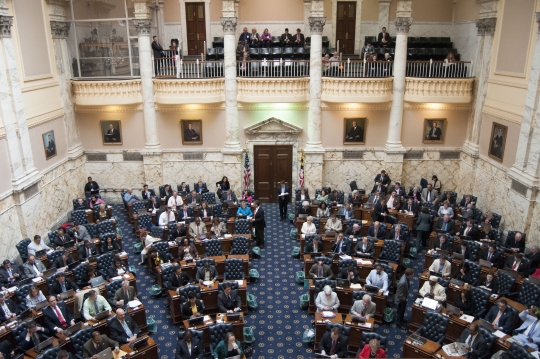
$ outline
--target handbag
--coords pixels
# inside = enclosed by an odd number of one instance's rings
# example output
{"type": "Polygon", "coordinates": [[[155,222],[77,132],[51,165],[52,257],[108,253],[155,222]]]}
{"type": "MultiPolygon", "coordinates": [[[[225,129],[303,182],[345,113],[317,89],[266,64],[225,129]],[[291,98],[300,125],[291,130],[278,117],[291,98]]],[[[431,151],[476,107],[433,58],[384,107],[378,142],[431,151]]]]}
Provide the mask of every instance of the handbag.
{"type": "Polygon", "coordinates": [[[254,354],[254,350],[253,345],[249,344],[244,344],[243,346],[243,350],[246,357],[250,357],[254,354]]]}

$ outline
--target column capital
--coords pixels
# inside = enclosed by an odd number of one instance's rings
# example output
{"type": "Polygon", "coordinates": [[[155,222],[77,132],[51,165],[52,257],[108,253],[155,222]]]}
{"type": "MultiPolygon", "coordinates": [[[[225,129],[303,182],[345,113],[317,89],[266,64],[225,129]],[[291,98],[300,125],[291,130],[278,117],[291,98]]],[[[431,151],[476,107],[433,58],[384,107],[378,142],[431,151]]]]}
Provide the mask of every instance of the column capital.
{"type": "Polygon", "coordinates": [[[477,1],[480,5],[479,19],[480,18],[493,18],[497,17],[497,12],[498,0],[477,0],[477,1]]]}
{"type": "Polygon", "coordinates": [[[413,17],[396,17],[395,22],[396,32],[402,34],[408,34],[409,32],[410,27],[413,21],[413,17]]]}
{"type": "Polygon", "coordinates": [[[313,34],[322,34],[326,19],[325,17],[309,17],[308,19],[310,28],[310,32],[313,34]]]}
{"type": "Polygon", "coordinates": [[[147,19],[135,19],[134,18],[133,23],[137,31],[138,35],[150,35],[151,31],[151,20],[147,19]]]}
{"type": "Polygon", "coordinates": [[[476,22],[477,32],[478,36],[493,36],[495,31],[496,23],[497,18],[493,17],[494,18],[485,18],[477,19],[476,22]]]}
{"type": "Polygon", "coordinates": [[[65,39],[68,37],[71,24],[70,22],[56,21],[50,21],[51,31],[51,32],[53,39],[65,39]]]}
{"type": "Polygon", "coordinates": [[[11,28],[13,24],[13,16],[0,15],[0,37],[5,38],[10,38],[11,36],[11,28]]]}
{"type": "Polygon", "coordinates": [[[236,31],[237,22],[237,18],[235,17],[221,17],[220,20],[224,35],[228,34],[230,35],[234,35],[236,31]]]}

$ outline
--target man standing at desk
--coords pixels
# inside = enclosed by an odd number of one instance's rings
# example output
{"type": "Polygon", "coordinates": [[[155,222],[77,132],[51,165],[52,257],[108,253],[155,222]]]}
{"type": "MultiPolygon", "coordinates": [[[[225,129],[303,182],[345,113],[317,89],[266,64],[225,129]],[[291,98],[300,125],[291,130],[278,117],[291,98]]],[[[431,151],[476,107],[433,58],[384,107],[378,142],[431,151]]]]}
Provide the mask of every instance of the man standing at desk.
{"type": "Polygon", "coordinates": [[[388,288],[388,275],[383,269],[382,265],[378,262],[375,269],[371,271],[366,280],[366,285],[375,286],[379,288],[379,292],[382,293],[386,292],[388,288]]]}
{"type": "Polygon", "coordinates": [[[280,186],[277,191],[279,206],[280,217],[280,221],[282,221],[286,220],[287,216],[287,208],[290,198],[289,191],[289,187],[285,185],[285,181],[281,179],[280,186]]]}
{"type": "Polygon", "coordinates": [[[254,203],[255,207],[253,213],[255,214],[251,220],[253,226],[255,230],[255,237],[256,245],[263,249],[265,245],[264,240],[264,229],[266,225],[264,214],[264,212],[260,204],[259,200],[255,200],[254,203]]]}
{"type": "Polygon", "coordinates": [[[140,330],[137,324],[133,320],[130,315],[120,308],[116,310],[116,320],[113,320],[109,327],[112,339],[118,341],[122,345],[127,343],[132,344],[138,337],[140,330]]]}
{"type": "Polygon", "coordinates": [[[221,313],[230,313],[237,312],[241,311],[241,300],[238,294],[238,290],[232,291],[231,283],[224,283],[222,292],[218,294],[218,307],[221,313]]]}

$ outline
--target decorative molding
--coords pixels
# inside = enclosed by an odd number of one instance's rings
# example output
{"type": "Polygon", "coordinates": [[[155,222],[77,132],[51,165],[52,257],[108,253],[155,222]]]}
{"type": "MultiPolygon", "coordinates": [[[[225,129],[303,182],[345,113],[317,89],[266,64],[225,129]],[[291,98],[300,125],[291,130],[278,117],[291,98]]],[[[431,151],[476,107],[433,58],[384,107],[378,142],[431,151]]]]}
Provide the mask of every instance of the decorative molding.
{"type": "MultiPolygon", "coordinates": [[[[269,110],[274,111],[276,110],[276,104],[252,104],[248,103],[244,104],[239,102],[238,107],[238,111],[265,111],[269,110]]],[[[291,103],[286,105],[285,110],[290,111],[306,111],[309,109],[309,105],[306,103],[291,103]]]]}
{"type": "Polygon", "coordinates": [[[148,19],[135,19],[134,18],[133,23],[137,31],[138,36],[139,35],[151,35],[152,21],[148,19]]]}
{"type": "Polygon", "coordinates": [[[104,81],[72,81],[73,93],[73,102],[78,106],[107,106],[130,105],[142,103],[141,79],[134,80],[104,81]]]}
{"type": "Polygon", "coordinates": [[[107,153],[86,153],[87,162],[107,162],[107,153]]]}
{"type": "Polygon", "coordinates": [[[492,18],[483,18],[479,19],[476,21],[477,31],[477,35],[480,36],[493,36],[495,32],[496,23],[497,19],[496,17],[492,18]]]}
{"type": "Polygon", "coordinates": [[[323,102],[321,107],[321,111],[390,111],[391,107],[391,103],[385,104],[363,104],[357,103],[359,104],[339,103],[331,103],[323,102]]]}
{"type": "Polygon", "coordinates": [[[473,96],[473,88],[474,78],[455,79],[443,78],[421,78],[407,77],[404,98],[405,101],[413,102],[453,103],[470,103],[473,96]]]}
{"type": "Polygon", "coordinates": [[[237,18],[235,17],[221,17],[220,22],[223,30],[223,34],[226,35],[235,35],[237,23],[237,18]]]}
{"type": "Polygon", "coordinates": [[[288,135],[297,135],[302,132],[302,128],[298,127],[286,122],[273,117],[268,119],[254,125],[244,128],[244,130],[247,134],[254,135],[264,134],[265,135],[271,134],[288,135]]]}
{"type": "Polygon", "coordinates": [[[127,113],[142,112],[143,110],[142,105],[130,106],[125,105],[123,106],[81,106],[75,105],[75,113],[85,113],[89,114],[98,113],[127,113]]]}
{"type": "Polygon", "coordinates": [[[13,24],[13,16],[0,15],[0,37],[4,37],[8,38],[11,37],[11,28],[13,24]]]}
{"type": "Polygon", "coordinates": [[[29,129],[37,127],[46,123],[51,122],[58,119],[63,117],[65,115],[64,108],[59,108],[59,109],[46,113],[42,114],[29,118],[27,118],[27,124],[29,129]]]}
{"type": "Polygon", "coordinates": [[[224,78],[215,78],[213,79],[187,79],[161,80],[155,79],[154,84],[155,100],[156,104],[164,104],[166,105],[181,104],[218,103],[219,102],[225,101],[225,82],[224,78]]]}
{"type": "Polygon", "coordinates": [[[257,103],[266,102],[274,103],[303,102],[309,100],[309,84],[310,80],[308,77],[304,78],[243,78],[239,77],[237,80],[237,101],[257,103]]]}
{"type": "Polygon", "coordinates": [[[413,21],[412,17],[396,17],[395,22],[396,32],[400,34],[408,34],[413,21]]]}
{"type": "Polygon", "coordinates": [[[309,17],[308,19],[309,23],[310,31],[313,34],[322,34],[323,32],[324,26],[326,22],[326,18],[324,17],[309,17]]]}
{"type": "Polygon", "coordinates": [[[64,39],[68,38],[69,34],[69,31],[71,27],[71,23],[70,22],[58,21],[50,21],[51,30],[52,38],[55,39],[64,39]]]}
{"type": "Polygon", "coordinates": [[[497,12],[498,0],[477,0],[477,1],[480,5],[479,17],[482,18],[496,18],[497,16],[497,12]]]}
{"type": "Polygon", "coordinates": [[[519,115],[514,113],[509,112],[496,108],[486,105],[485,104],[482,110],[483,114],[487,115],[492,116],[500,120],[520,125],[522,121],[523,117],[523,114],[519,115]]]}
{"type": "Polygon", "coordinates": [[[209,104],[187,105],[164,105],[156,104],[156,112],[189,112],[212,111],[225,111],[225,106],[224,102],[220,103],[209,104]]]}
{"type": "Polygon", "coordinates": [[[435,105],[429,103],[413,102],[404,102],[404,110],[426,110],[435,111],[433,110],[442,111],[451,111],[449,110],[458,111],[467,111],[471,110],[471,104],[465,105],[460,105],[459,103],[451,104],[453,103],[448,104],[444,103],[438,103],[435,105]]]}
{"type": "Polygon", "coordinates": [[[321,100],[329,102],[350,103],[360,102],[363,103],[375,103],[388,102],[392,100],[393,82],[393,77],[376,79],[368,78],[358,78],[354,79],[348,78],[340,78],[324,77],[322,80],[322,85],[321,100]]]}

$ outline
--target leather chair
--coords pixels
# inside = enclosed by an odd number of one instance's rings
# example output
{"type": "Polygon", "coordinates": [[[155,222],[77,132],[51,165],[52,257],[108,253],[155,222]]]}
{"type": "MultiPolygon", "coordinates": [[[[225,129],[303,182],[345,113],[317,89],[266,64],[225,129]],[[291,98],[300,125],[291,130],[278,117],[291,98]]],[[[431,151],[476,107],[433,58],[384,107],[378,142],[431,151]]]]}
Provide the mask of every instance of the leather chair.
{"type": "Polygon", "coordinates": [[[351,229],[354,224],[358,224],[362,229],[362,221],[357,219],[352,218],[348,219],[346,224],[346,228],[344,228],[344,231],[348,230],[350,227],[351,229]]]}
{"type": "Polygon", "coordinates": [[[446,317],[439,313],[433,312],[426,312],[422,326],[420,326],[416,332],[419,335],[432,341],[442,344],[445,337],[445,333],[450,319],[446,317]]]}
{"type": "Polygon", "coordinates": [[[230,254],[249,254],[250,248],[250,243],[248,237],[239,236],[238,237],[234,237],[230,254]]]}
{"type": "Polygon", "coordinates": [[[205,247],[205,255],[209,257],[216,256],[221,256],[223,255],[222,246],[222,240],[220,239],[212,239],[208,240],[204,243],[205,247]]]}
{"type": "Polygon", "coordinates": [[[298,47],[297,49],[296,47],[293,55],[293,59],[297,60],[301,60],[304,59],[305,53],[305,49],[301,47],[298,47]]]}
{"type": "Polygon", "coordinates": [[[479,326],[479,332],[482,336],[484,339],[486,343],[486,354],[483,356],[478,358],[481,359],[489,359],[491,356],[494,344],[497,338],[489,331],[484,328],[479,326]]]}
{"type": "Polygon", "coordinates": [[[206,202],[208,204],[216,204],[216,200],[215,199],[216,197],[214,192],[207,192],[202,194],[202,200],[206,202]]]}
{"type": "Polygon", "coordinates": [[[447,289],[450,283],[450,280],[446,280],[441,277],[438,277],[438,283],[443,287],[446,289],[447,289]]]}
{"type": "MultiPolygon", "coordinates": [[[[121,288],[122,286],[123,279],[119,279],[109,282],[111,283],[105,284],[105,291],[107,298],[108,301],[112,308],[116,308],[116,306],[113,302],[113,299],[117,290],[121,288]]],[[[128,303],[123,303],[126,304],[128,303]]]]}
{"type": "Polygon", "coordinates": [[[214,352],[215,347],[224,339],[227,332],[233,332],[233,324],[227,324],[221,323],[210,327],[209,326],[210,345],[210,354],[213,358],[217,358],[214,352]]]}
{"type": "Polygon", "coordinates": [[[166,258],[162,258],[163,262],[172,261],[174,258],[170,252],[168,242],[162,241],[158,241],[160,242],[156,242],[151,245],[152,247],[157,249],[158,251],[166,254],[166,258]]]}
{"type": "MultiPolygon", "coordinates": [[[[170,222],[167,224],[168,230],[168,234],[169,238],[165,240],[172,241],[173,241],[177,238],[173,238],[173,234],[172,233],[176,226],[176,223],[170,222]]],[[[180,226],[183,227],[183,225],[180,226]]]]}
{"type": "Polygon", "coordinates": [[[294,48],[290,47],[285,47],[287,48],[283,48],[282,53],[283,60],[284,59],[293,59],[294,53],[294,48]]]}
{"type": "Polygon", "coordinates": [[[213,210],[215,218],[216,217],[221,217],[222,215],[222,205],[219,203],[217,203],[213,205],[213,210]]]}
{"type": "Polygon", "coordinates": [[[395,263],[399,263],[401,255],[401,251],[402,245],[400,241],[396,240],[385,240],[383,246],[382,250],[378,259],[390,261],[395,263]]]}
{"type": "Polygon", "coordinates": [[[298,216],[300,213],[300,211],[302,207],[302,202],[304,201],[295,201],[294,207],[295,209],[295,214],[298,218],[298,216]]]}
{"type": "Polygon", "coordinates": [[[125,193],[127,193],[127,191],[123,189],[124,190],[121,190],[120,194],[119,194],[126,210],[128,209],[128,205],[124,198],[125,193]]]}
{"type": "Polygon", "coordinates": [[[83,226],[88,230],[88,232],[91,238],[98,238],[98,235],[97,224],[93,223],[88,223],[83,226]]]}
{"type": "Polygon", "coordinates": [[[201,290],[199,286],[195,285],[186,285],[188,286],[181,287],[179,292],[180,302],[180,303],[184,303],[188,301],[188,295],[190,292],[194,294],[196,298],[200,300],[201,298],[201,290]]]}
{"type": "Polygon", "coordinates": [[[157,238],[164,239],[164,228],[163,228],[159,226],[154,226],[156,227],[152,227],[149,232],[150,236],[157,238]]]}
{"type": "Polygon", "coordinates": [[[72,221],[76,224],[84,224],[88,223],[88,222],[85,210],[73,210],[71,214],[72,221]]]}
{"type": "Polygon", "coordinates": [[[320,218],[316,217],[313,217],[313,224],[315,225],[316,229],[317,233],[319,233],[320,229],[320,218]]]}
{"type": "Polygon", "coordinates": [[[482,211],[476,207],[474,207],[473,210],[473,219],[475,223],[477,223],[481,222],[481,221],[484,216],[482,211]]]}
{"type": "Polygon", "coordinates": [[[218,292],[223,290],[223,285],[226,283],[230,284],[232,290],[237,290],[239,289],[239,285],[238,282],[234,281],[226,281],[218,283],[218,292]]]}
{"type": "Polygon", "coordinates": [[[107,326],[110,327],[113,322],[116,318],[116,314],[114,314],[114,315],[106,319],[107,326]]]}
{"type": "Polygon", "coordinates": [[[335,290],[337,281],[336,280],[322,279],[318,279],[320,280],[315,280],[315,296],[321,291],[323,290],[326,285],[328,285],[333,289],[331,290],[335,290]]]}
{"type": "MultiPolygon", "coordinates": [[[[304,250],[305,253],[308,243],[312,243],[316,235],[312,234],[308,235],[305,235],[304,250]]],[[[322,248],[318,250],[321,252],[322,252],[322,248]]]]}
{"type": "Polygon", "coordinates": [[[111,237],[113,241],[112,242],[113,244],[116,243],[120,249],[120,246],[116,239],[116,234],[111,232],[111,233],[100,234],[99,236],[100,242],[99,249],[101,253],[106,253],[107,249],[107,238],[110,237],[111,237]]]}
{"type": "Polygon", "coordinates": [[[516,343],[512,343],[507,351],[507,353],[512,354],[513,358],[520,359],[534,359],[535,357],[528,351],[526,346],[519,345],[516,343]]]}
{"type": "Polygon", "coordinates": [[[208,61],[215,61],[216,59],[216,50],[213,48],[208,48],[207,51],[206,57],[208,61]]]}
{"type": "Polygon", "coordinates": [[[466,264],[468,267],[470,272],[473,279],[473,283],[468,283],[471,284],[473,286],[475,286],[478,281],[481,270],[481,266],[477,263],[473,262],[469,260],[465,260],[464,262],[464,266],[466,264]]]}
{"type": "Polygon", "coordinates": [[[187,194],[190,192],[190,186],[187,182],[186,185],[186,191],[182,191],[182,187],[181,184],[178,184],[177,187],[177,191],[180,196],[180,194],[181,192],[187,194]]]}
{"type": "Polygon", "coordinates": [[[497,228],[492,227],[486,235],[488,239],[495,241],[495,244],[498,245],[502,245],[505,243],[502,243],[502,231],[497,228]]]}
{"type": "Polygon", "coordinates": [[[113,225],[113,222],[110,220],[105,220],[98,223],[97,224],[97,228],[98,234],[112,233],[116,233],[115,232],[113,225]]]}
{"type": "MultiPolygon", "coordinates": [[[[52,286],[56,280],[57,278],[58,273],[57,273],[45,278],[48,287],[49,293],[52,293],[52,286]]],[[[47,298],[49,297],[47,296],[46,296],[47,298]]]]}
{"type": "Polygon", "coordinates": [[[487,310],[487,305],[490,297],[490,293],[474,286],[470,288],[471,298],[471,302],[473,303],[475,311],[474,310],[474,315],[476,319],[483,318],[487,310]]]}
{"type": "Polygon", "coordinates": [[[39,355],[34,359],[57,359],[58,355],[59,351],[60,353],[61,347],[59,346],[55,346],[53,347],[48,349],[44,351],[39,355]]]}
{"type": "Polygon", "coordinates": [[[11,334],[17,348],[18,348],[24,351],[22,345],[25,340],[25,337],[23,337],[24,332],[26,332],[27,328],[27,326],[30,321],[23,321],[11,329],[11,334]]]}
{"type": "Polygon", "coordinates": [[[491,226],[494,228],[498,229],[500,225],[501,219],[502,221],[502,217],[501,215],[494,212],[492,212],[492,218],[490,221],[491,226]]]}
{"type": "Polygon", "coordinates": [[[524,281],[524,282],[518,295],[517,302],[518,302],[527,306],[535,305],[540,295],[540,286],[529,281],[524,281]]]}
{"type": "Polygon", "coordinates": [[[142,215],[138,215],[138,228],[139,230],[142,228],[151,228],[152,226],[152,216],[149,214],[140,214],[142,215]]]}
{"type": "Polygon", "coordinates": [[[74,335],[70,336],[70,340],[72,345],[72,353],[76,359],[83,359],[83,346],[91,337],[94,330],[93,326],[88,328],[82,329],[75,333],[74,335]]]}
{"type": "Polygon", "coordinates": [[[504,272],[505,271],[498,271],[498,277],[499,293],[502,297],[507,296],[511,293],[512,293],[516,279],[516,278],[509,274],[504,272]]]}
{"type": "Polygon", "coordinates": [[[442,199],[443,197],[443,201],[446,200],[447,196],[447,193],[449,193],[451,194],[451,198],[455,204],[457,200],[457,193],[452,191],[444,191],[443,194],[442,199]]]}
{"type": "Polygon", "coordinates": [[[57,238],[58,238],[58,234],[57,230],[55,230],[48,233],[48,243],[52,246],[54,246],[54,243],[57,238]]]}
{"type": "Polygon", "coordinates": [[[81,262],[80,264],[75,267],[72,271],[76,282],[78,286],[82,288],[86,284],[82,282],[83,275],[87,274],[86,273],[86,270],[89,264],[88,262],[81,262]]]}
{"type": "Polygon", "coordinates": [[[230,280],[237,280],[244,279],[243,262],[241,259],[237,258],[231,258],[225,260],[225,264],[224,279],[225,281],[230,280]]]}
{"type": "Polygon", "coordinates": [[[34,283],[30,283],[19,287],[15,290],[15,296],[16,298],[20,308],[24,310],[28,309],[26,303],[26,298],[28,294],[31,287],[34,286],[34,283]]]}
{"type": "Polygon", "coordinates": [[[358,357],[360,352],[366,344],[368,344],[371,339],[375,339],[379,340],[381,348],[385,350],[386,350],[387,341],[387,337],[385,336],[380,335],[379,333],[362,331],[362,335],[361,340],[360,347],[356,357],[358,357]]]}
{"type": "Polygon", "coordinates": [[[170,282],[170,276],[177,270],[175,269],[179,267],[178,263],[173,265],[164,267],[162,270],[163,289],[168,290],[174,290],[177,288],[172,287],[172,286],[170,282]]]}
{"type": "Polygon", "coordinates": [[[514,239],[516,233],[521,233],[522,235],[522,242],[523,240],[526,244],[526,233],[518,231],[513,231],[515,230],[510,231],[510,229],[507,233],[507,240],[510,239],[514,239]]]}
{"type": "Polygon", "coordinates": [[[212,43],[212,47],[215,48],[223,48],[224,46],[224,37],[214,37],[212,43]]]}
{"type": "Polygon", "coordinates": [[[27,261],[28,257],[28,252],[27,247],[31,242],[32,241],[28,238],[22,240],[16,244],[16,247],[21,257],[23,263],[27,261]]]}
{"type": "Polygon", "coordinates": [[[218,61],[224,59],[224,48],[222,47],[218,47],[216,53],[217,51],[217,57],[218,61]]]}
{"type": "Polygon", "coordinates": [[[107,252],[109,253],[102,254],[96,257],[97,261],[97,271],[103,278],[108,279],[108,274],[110,266],[113,264],[114,260],[114,256],[112,252],[107,252]]]}
{"type": "Polygon", "coordinates": [[[362,300],[362,299],[365,294],[369,294],[373,299],[374,293],[370,293],[366,291],[361,290],[359,291],[353,291],[352,294],[352,299],[353,303],[358,300],[362,300]]]}
{"type": "Polygon", "coordinates": [[[251,225],[248,219],[240,218],[236,218],[234,224],[234,234],[250,234],[251,232],[251,225]]]}
{"type": "MultiPolygon", "coordinates": [[[[75,211],[76,205],[78,205],[78,198],[72,200],[73,208],[75,211]]],[[[83,198],[83,203],[85,207],[85,208],[89,208],[88,201],[86,198],[83,198]]]]}
{"type": "Polygon", "coordinates": [[[145,205],[144,201],[137,201],[132,203],[132,213],[134,214],[138,214],[139,210],[141,210],[145,209],[145,205]]]}
{"type": "Polygon", "coordinates": [[[50,264],[54,263],[55,259],[59,257],[64,253],[64,249],[59,249],[61,250],[56,250],[52,251],[46,255],[50,264]]]}
{"type": "Polygon", "coordinates": [[[478,259],[478,252],[480,248],[480,246],[478,242],[471,240],[463,240],[464,243],[467,243],[467,248],[471,249],[470,250],[472,260],[475,261],[478,259]]]}
{"type": "Polygon", "coordinates": [[[325,264],[328,265],[331,269],[333,261],[333,258],[331,258],[322,256],[320,257],[315,257],[314,260],[315,265],[318,261],[322,261],[324,265],[325,264]]]}
{"type": "MultiPolygon", "coordinates": [[[[301,188],[296,188],[295,191],[295,197],[301,193],[301,188]]],[[[305,193],[308,194],[309,194],[309,192],[308,188],[305,188],[304,186],[305,193]]]]}
{"type": "Polygon", "coordinates": [[[475,207],[477,203],[477,197],[472,195],[464,194],[462,198],[457,204],[459,205],[459,203],[468,196],[470,196],[472,202],[474,202],[475,207]]]}
{"type": "Polygon", "coordinates": [[[203,258],[199,260],[196,260],[196,268],[198,268],[203,267],[205,263],[209,263],[211,267],[212,266],[215,266],[215,262],[214,258],[203,258]]]}

